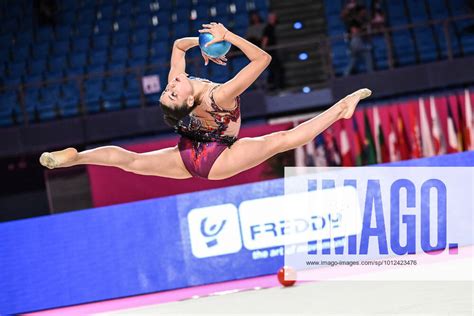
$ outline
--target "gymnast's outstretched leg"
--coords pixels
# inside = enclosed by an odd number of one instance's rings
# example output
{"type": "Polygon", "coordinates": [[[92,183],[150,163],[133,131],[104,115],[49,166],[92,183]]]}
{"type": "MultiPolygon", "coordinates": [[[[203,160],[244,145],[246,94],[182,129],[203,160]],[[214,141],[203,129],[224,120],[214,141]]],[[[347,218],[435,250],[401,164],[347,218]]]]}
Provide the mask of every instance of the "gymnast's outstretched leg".
{"type": "Polygon", "coordinates": [[[290,150],[303,145],[311,141],[318,135],[339,119],[348,119],[352,116],[356,106],[360,100],[366,98],[371,95],[370,89],[361,89],[342,99],[330,108],[316,117],[302,123],[290,130],[276,132],[259,137],[249,137],[240,139],[222,153],[216,161],[210,171],[209,178],[214,180],[227,178],[258,165],[276,154],[290,150]]]}
{"type": "Polygon", "coordinates": [[[171,148],[167,148],[145,153],[136,153],[117,146],[104,146],[80,152],[73,148],[69,148],[59,151],[43,153],[40,158],[40,164],[51,169],[78,165],[89,164],[116,167],[126,171],[142,175],[149,175],[167,177],[178,179],[183,179],[191,177],[189,173],[182,162],[177,146],[171,148]]]}

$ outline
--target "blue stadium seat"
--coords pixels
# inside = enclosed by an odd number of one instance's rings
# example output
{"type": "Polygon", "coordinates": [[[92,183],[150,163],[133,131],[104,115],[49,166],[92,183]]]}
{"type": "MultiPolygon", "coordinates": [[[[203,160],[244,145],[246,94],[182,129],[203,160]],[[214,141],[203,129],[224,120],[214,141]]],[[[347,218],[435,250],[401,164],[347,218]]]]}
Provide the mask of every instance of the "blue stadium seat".
{"type": "Polygon", "coordinates": [[[11,107],[0,107],[0,127],[6,127],[13,126],[14,124],[12,112],[13,112],[13,108],[11,107]]]}
{"type": "Polygon", "coordinates": [[[84,38],[88,37],[93,33],[94,29],[94,26],[95,25],[86,23],[87,24],[77,24],[76,28],[73,32],[74,36],[77,37],[76,40],[81,37],[84,38]]]}
{"type": "Polygon", "coordinates": [[[129,34],[125,32],[126,33],[114,33],[113,37],[112,38],[111,43],[113,47],[120,47],[127,46],[129,43],[129,34]]]}
{"type": "Polygon", "coordinates": [[[112,5],[102,5],[97,9],[96,14],[97,20],[112,20],[114,17],[114,6],[112,5]]]}
{"type": "Polygon", "coordinates": [[[225,25],[229,25],[230,23],[230,17],[227,15],[217,15],[219,16],[215,16],[212,20],[215,22],[221,23],[225,25]]]}
{"type": "Polygon", "coordinates": [[[109,46],[109,35],[107,34],[101,34],[103,35],[99,35],[92,37],[91,43],[92,41],[92,48],[95,50],[106,50],[109,46]]]}
{"type": "Polygon", "coordinates": [[[190,32],[189,27],[190,29],[189,21],[185,21],[187,22],[183,22],[175,24],[174,29],[173,35],[175,39],[189,36],[190,32]]]}
{"type": "Polygon", "coordinates": [[[172,21],[178,23],[188,22],[190,19],[190,8],[178,7],[174,13],[175,15],[176,13],[176,21],[172,21]]]}
{"type": "Polygon", "coordinates": [[[375,69],[380,70],[387,69],[388,67],[388,59],[387,45],[383,36],[374,36],[371,41],[373,49],[374,65],[375,69]]]}
{"type": "Polygon", "coordinates": [[[397,31],[393,33],[393,44],[395,53],[395,57],[398,64],[402,66],[416,63],[416,56],[414,44],[411,34],[407,31],[397,31]]]}
{"type": "Polygon", "coordinates": [[[64,55],[68,54],[70,48],[70,44],[69,41],[56,41],[52,43],[52,54],[57,56],[64,55]]]}
{"type": "Polygon", "coordinates": [[[44,73],[44,76],[46,80],[62,80],[64,77],[64,71],[59,69],[54,70],[48,71],[44,73]]]}
{"type": "Polygon", "coordinates": [[[452,16],[459,16],[466,15],[467,12],[469,12],[469,6],[468,1],[464,0],[451,0],[447,1],[452,16]]]}
{"type": "MultiPolygon", "coordinates": [[[[58,25],[56,28],[56,33],[55,37],[57,41],[61,41],[69,39],[73,30],[71,26],[72,25],[67,24],[65,25],[58,25]]],[[[71,23],[71,20],[69,20],[68,23],[71,23]]]]}
{"type": "Polygon", "coordinates": [[[94,9],[92,8],[82,8],[84,9],[77,10],[77,14],[75,23],[77,24],[75,25],[80,25],[93,24],[96,19],[96,14],[94,9]]]}
{"type": "Polygon", "coordinates": [[[58,100],[58,107],[59,115],[62,117],[71,117],[79,115],[79,104],[80,102],[77,96],[71,96],[69,97],[63,97],[58,100]]]}
{"type": "Polygon", "coordinates": [[[387,1],[388,15],[388,19],[391,26],[395,26],[406,25],[409,23],[406,13],[405,14],[404,6],[399,3],[395,1],[387,1]]]}
{"type": "Polygon", "coordinates": [[[49,53],[49,43],[36,43],[32,48],[32,55],[33,59],[44,59],[48,57],[49,53]]]}
{"type": "Polygon", "coordinates": [[[117,3],[116,11],[115,12],[115,16],[120,17],[126,17],[128,18],[134,12],[134,8],[131,2],[127,1],[125,1],[117,3]]]}
{"type": "Polygon", "coordinates": [[[128,56],[128,48],[124,47],[121,47],[113,49],[110,55],[112,63],[113,62],[124,62],[127,60],[128,56]]]}
{"type": "Polygon", "coordinates": [[[0,109],[3,108],[11,108],[15,107],[18,103],[17,93],[16,92],[11,90],[7,90],[6,92],[0,93],[0,109]]]}
{"type": "Polygon", "coordinates": [[[98,51],[95,50],[91,51],[89,59],[90,60],[90,64],[99,64],[103,65],[107,63],[108,56],[107,55],[107,51],[103,50],[102,51],[96,50],[98,51]]]}
{"type": "MultiPolygon", "coordinates": [[[[186,0],[175,0],[175,8],[185,8],[189,9],[191,7],[192,1],[186,0]]],[[[164,3],[162,2],[165,2],[165,0],[162,0],[160,3],[160,5],[164,3]]]]}
{"type": "Polygon", "coordinates": [[[164,58],[162,59],[167,59],[166,57],[170,56],[170,51],[171,49],[166,44],[162,43],[158,43],[156,44],[151,46],[149,50],[149,58],[150,60],[164,58]]]}
{"type": "Polygon", "coordinates": [[[152,25],[152,15],[149,14],[151,13],[141,13],[137,15],[136,15],[133,21],[133,24],[136,29],[140,29],[147,28],[152,25]]]}
{"type": "MultiPolygon", "coordinates": [[[[440,47],[441,58],[447,58],[448,54],[448,43],[443,25],[434,25],[434,31],[440,47]]],[[[461,46],[458,39],[457,35],[452,25],[450,25],[448,29],[449,41],[450,41],[452,53],[455,58],[461,55],[461,46]]]]}
{"type": "Polygon", "coordinates": [[[15,46],[17,47],[12,47],[11,55],[12,57],[12,62],[16,63],[23,62],[27,61],[30,55],[30,51],[29,46],[15,46]]]}
{"type": "Polygon", "coordinates": [[[48,86],[45,86],[41,87],[40,94],[40,100],[43,102],[51,103],[58,99],[60,95],[60,85],[52,85],[48,86]]]}
{"type": "Polygon", "coordinates": [[[240,28],[247,28],[249,23],[248,13],[240,13],[238,14],[236,14],[234,18],[235,26],[235,27],[240,28]]]}
{"type": "Polygon", "coordinates": [[[80,93],[78,84],[74,81],[73,81],[63,84],[60,89],[62,91],[60,92],[63,97],[75,97],[79,96],[80,93]]]}
{"type": "Polygon", "coordinates": [[[235,57],[230,60],[231,68],[231,77],[233,77],[249,63],[249,61],[246,57],[240,56],[236,57],[235,57]]]}
{"type": "Polygon", "coordinates": [[[168,26],[159,26],[152,29],[149,35],[151,40],[154,42],[159,41],[168,41],[170,36],[168,26]]]}
{"type": "Polygon", "coordinates": [[[72,68],[76,68],[83,67],[86,65],[87,61],[87,54],[85,53],[77,53],[73,54],[70,54],[69,57],[69,64],[71,67],[72,68]]]}
{"type": "Polygon", "coordinates": [[[84,100],[87,113],[96,113],[100,111],[100,103],[102,91],[102,79],[90,79],[84,82],[84,100]]]}
{"type": "Polygon", "coordinates": [[[42,101],[38,104],[37,109],[39,114],[39,118],[41,122],[53,120],[57,118],[57,111],[56,100],[52,101],[42,101]]]}
{"type": "Polygon", "coordinates": [[[449,16],[449,12],[446,6],[446,4],[445,0],[431,0],[427,2],[429,4],[430,14],[432,19],[444,19],[448,17],[449,16]]]}
{"type": "Polygon", "coordinates": [[[94,34],[97,35],[101,35],[99,34],[105,35],[109,35],[109,33],[113,31],[113,22],[110,20],[99,20],[94,27],[94,34]]]}
{"type": "Polygon", "coordinates": [[[172,21],[171,19],[172,15],[169,12],[165,11],[160,11],[152,15],[152,19],[150,20],[152,23],[151,25],[155,26],[155,24],[153,24],[153,17],[156,17],[158,22],[158,25],[165,26],[169,25],[172,21]]]}
{"type": "Polygon", "coordinates": [[[85,71],[84,72],[85,67],[81,67],[83,66],[79,67],[74,67],[68,68],[65,72],[66,77],[69,77],[80,76],[84,75],[85,71]]]}
{"type": "Polygon", "coordinates": [[[44,81],[44,77],[42,73],[43,72],[39,72],[41,73],[35,74],[24,75],[23,80],[24,83],[27,84],[38,83],[44,81]]]}
{"type": "Polygon", "coordinates": [[[54,30],[50,27],[41,27],[36,30],[35,41],[38,42],[48,42],[53,40],[54,38],[54,30]]]}
{"type": "Polygon", "coordinates": [[[209,22],[209,19],[199,19],[191,21],[191,27],[190,34],[198,34],[198,30],[203,28],[202,25],[203,24],[205,24],[209,22]]]}
{"type": "Polygon", "coordinates": [[[57,19],[58,25],[66,25],[72,23],[76,20],[76,12],[74,11],[63,11],[56,15],[57,19]]]}
{"type": "Polygon", "coordinates": [[[103,63],[98,63],[96,64],[90,64],[85,67],[85,72],[88,73],[92,73],[96,74],[105,72],[106,70],[106,65],[103,63]]]}
{"type": "Polygon", "coordinates": [[[424,27],[426,28],[414,28],[414,32],[416,43],[420,57],[421,62],[430,62],[436,60],[438,55],[436,46],[434,40],[433,34],[431,28],[424,27]]]}
{"type": "Polygon", "coordinates": [[[61,71],[65,68],[67,64],[67,60],[65,55],[61,56],[58,56],[49,58],[48,63],[48,67],[49,71],[53,72],[57,71],[61,71]]]}
{"type": "Polygon", "coordinates": [[[412,22],[424,22],[428,20],[428,13],[427,13],[424,1],[406,1],[412,22]]]}
{"type": "Polygon", "coordinates": [[[124,60],[120,61],[112,61],[108,64],[107,69],[109,71],[119,72],[123,72],[123,71],[126,67],[126,61],[124,60]]]}
{"type": "Polygon", "coordinates": [[[26,63],[24,62],[20,62],[16,63],[9,63],[8,66],[8,72],[11,77],[19,77],[23,75],[26,71],[26,63]]]}
{"type": "Polygon", "coordinates": [[[131,43],[136,44],[147,43],[149,39],[149,32],[148,28],[142,28],[138,29],[134,29],[136,30],[131,34],[131,43]]]}
{"type": "Polygon", "coordinates": [[[119,19],[113,21],[112,25],[113,33],[122,33],[129,32],[132,30],[131,25],[131,19],[128,17],[123,17],[119,19]]]}
{"type": "MultiPolygon", "coordinates": [[[[33,42],[34,36],[33,32],[30,29],[29,31],[21,32],[16,33],[15,38],[15,44],[19,46],[25,46],[29,45],[33,42]]],[[[14,32],[10,32],[10,34],[14,34],[14,32]]]]}
{"type": "Polygon", "coordinates": [[[230,78],[229,66],[224,66],[218,65],[212,62],[210,62],[207,67],[209,67],[210,79],[211,81],[219,83],[223,83],[229,80],[230,78]]]}
{"type": "Polygon", "coordinates": [[[193,8],[196,12],[196,19],[207,19],[209,14],[208,6],[207,3],[202,4],[201,2],[199,5],[194,8],[193,8]]]}
{"type": "Polygon", "coordinates": [[[245,0],[234,0],[233,3],[235,4],[236,8],[236,12],[239,13],[246,14],[244,15],[248,16],[247,9],[247,1],[245,0]]]}
{"type": "Polygon", "coordinates": [[[140,44],[138,45],[132,45],[130,51],[130,57],[131,59],[140,58],[146,58],[148,55],[148,44],[140,44]]]}
{"type": "Polygon", "coordinates": [[[71,51],[75,53],[83,53],[88,51],[89,49],[89,38],[75,38],[72,42],[72,47],[71,51]]]}
{"type": "Polygon", "coordinates": [[[227,16],[229,13],[229,3],[228,5],[227,1],[219,1],[221,2],[217,2],[214,7],[215,7],[216,13],[216,17],[227,16]]]}

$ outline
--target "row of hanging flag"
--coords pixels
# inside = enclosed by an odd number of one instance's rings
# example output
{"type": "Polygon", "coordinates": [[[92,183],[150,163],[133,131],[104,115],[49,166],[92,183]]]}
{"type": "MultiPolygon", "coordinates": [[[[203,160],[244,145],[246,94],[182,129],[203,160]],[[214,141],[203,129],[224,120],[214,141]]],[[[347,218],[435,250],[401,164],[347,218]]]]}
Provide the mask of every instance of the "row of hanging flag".
{"type": "Polygon", "coordinates": [[[295,150],[295,166],[357,166],[406,160],[465,151],[474,150],[474,92],[465,91],[442,96],[430,96],[391,104],[358,108],[351,119],[338,121],[306,145],[299,147],[295,150]]]}

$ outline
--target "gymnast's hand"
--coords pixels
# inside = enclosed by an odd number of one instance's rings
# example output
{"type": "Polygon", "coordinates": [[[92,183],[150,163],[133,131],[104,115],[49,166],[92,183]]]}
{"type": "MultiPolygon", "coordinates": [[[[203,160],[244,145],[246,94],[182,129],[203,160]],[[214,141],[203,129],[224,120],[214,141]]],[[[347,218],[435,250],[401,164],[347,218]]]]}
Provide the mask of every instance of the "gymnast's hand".
{"type": "Polygon", "coordinates": [[[226,40],[225,39],[225,37],[228,31],[224,26],[223,24],[214,22],[209,23],[211,24],[202,24],[203,28],[203,29],[199,30],[200,33],[208,33],[212,34],[214,38],[205,45],[207,47],[212,44],[226,40]]]}
{"type": "Polygon", "coordinates": [[[205,60],[205,64],[207,67],[209,60],[210,60],[217,64],[224,66],[226,66],[227,59],[225,56],[221,56],[216,58],[210,57],[205,54],[202,52],[203,59],[205,60]]]}

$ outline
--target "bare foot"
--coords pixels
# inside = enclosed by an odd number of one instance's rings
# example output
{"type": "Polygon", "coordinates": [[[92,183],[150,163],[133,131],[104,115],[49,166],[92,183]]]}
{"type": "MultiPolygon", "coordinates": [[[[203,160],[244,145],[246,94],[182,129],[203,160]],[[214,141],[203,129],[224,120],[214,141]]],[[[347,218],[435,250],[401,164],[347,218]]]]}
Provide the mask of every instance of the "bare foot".
{"type": "Polygon", "coordinates": [[[356,91],[340,100],[340,101],[335,104],[340,107],[341,113],[339,114],[339,118],[342,118],[347,119],[351,118],[359,101],[368,97],[372,94],[372,90],[365,88],[356,91]]]}
{"type": "Polygon", "coordinates": [[[74,160],[77,156],[77,150],[71,147],[60,151],[51,152],[44,152],[40,157],[39,162],[44,166],[50,169],[52,169],[60,167],[66,163],[74,160]]]}

